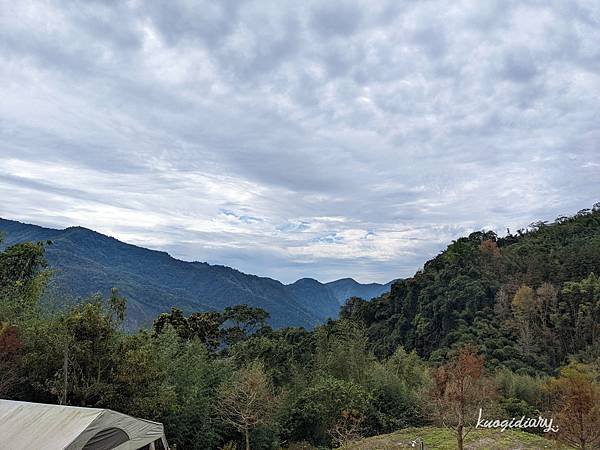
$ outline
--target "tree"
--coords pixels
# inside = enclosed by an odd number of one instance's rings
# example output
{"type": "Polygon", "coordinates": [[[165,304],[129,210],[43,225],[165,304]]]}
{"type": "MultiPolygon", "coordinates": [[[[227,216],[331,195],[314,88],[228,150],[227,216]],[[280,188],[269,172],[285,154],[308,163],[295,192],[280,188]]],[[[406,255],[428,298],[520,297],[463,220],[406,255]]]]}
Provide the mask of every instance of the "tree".
{"type": "Polygon", "coordinates": [[[366,380],[369,368],[375,360],[368,347],[368,339],[362,328],[355,323],[347,320],[341,320],[318,327],[314,332],[316,344],[314,356],[315,360],[315,370],[339,379],[351,381],[362,385],[366,380]]]}
{"type": "Polygon", "coordinates": [[[215,351],[220,345],[222,340],[223,334],[221,327],[225,319],[222,313],[218,312],[210,311],[206,312],[194,313],[189,316],[187,321],[188,331],[191,338],[195,338],[205,345],[208,350],[215,351]]]}
{"type": "Polygon", "coordinates": [[[568,326],[567,330],[572,332],[570,335],[572,342],[573,350],[582,350],[589,346],[594,347],[597,352],[600,342],[600,278],[591,272],[587,277],[577,282],[569,282],[565,283],[561,293],[561,300],[560,304],[563,315],[561,319],[566,319],[571,323],[567,324],[563,322],[563,324],[568,326]]]}
{"type": "Polygon", "coordinates": [[[479,248],[482,255],[487,258],[492,259],[500,257],[501,253],[497,245],[497,241],[490,239],[482,240],[479,248]]]}
{"type": "Polygon", "coordinates": [[[349,443],[357,440],[363,437],[365,433],[365,416],[356,410],[342,410],[341,416],[329,431],[334,443],[338,446],[343,447],[349,443]]]}
{"type": "Polygon", "coordinates": [[[37,274],[40,268],[48,267],[44,255],[44,244],[40,242],[36,243],[26,242],[17,244],[7,248],[0,255],[0,289],[6,288],[11,286],[24,284],[33,279],[37,274]]]}
{"type": "Polygon", "coordinates": [[[232,380],[221,385],[219,396],[219,407],[221,417],[244,436],[246,450],[250,450],[250,433],[257,425],[266,423],[274,410],[275,400],[272,385],[260,363],[255,363],[246,368],[243,368],[235,374],[232,380]]]}
{"type": "Polygon", "coordinates": [[[312,385],[303,391],[290,406],[285,426],[290,430],[290,438],[295,441],[310,440],[315,446],[331,445],[332,436],[337,434],[336,430],[348,429],[360,424],[360,417],[368,415],[372,398],[368,391],[354,382],[341,380],[331,377],[324,377],[315,380],[312,385]]]}
{"type": "Polygon", "coordinates": [[[414,369],[400,366],[412,359],[411,354],[407,354],[408,358],[403,361],[385,362],[387,364],[375,363],[370,370],[365,387],[370,395],[370,410],[367,419],[369,431],[378,434],[384,434],[393,432],[401,428],[421,426],[427,423],[429,404],[426,393],[431,389],[430,381],[425,372],[421,372],[418,366],[414,369]],[[409,381],[405,376],[411,377],[409,381]]]}
{"type": "Polygon", "coordinates": [[[228,354],[239,368],[248,365],[257,360],[263,363],[265,370],[269,375],[276,387],[282,387],[286,384],[292,383],[296,380],[308,378],[308,374],[313,371],[314,345],[313,332],[298,328],[286,328],[251,336],[246,340],[234,344],[229,350],[228,354]]]}
{"type": "Polygon", "coordinates": [[[192,313],[187,319],[179,308],[173,307],[170,313],[163,313],[158,316],[153,325],[156,334],[162,333],[166,326],[170,326],[174,329],[180,338],[187,341],[197,339],[205,345],[210,350],[216,350],[221,343],[223,335],[221,327],[226,319],[222,313],[214,311],[192,313]]]}
{"type": "Polygon", "coordinates": [[[411,387],[416,387],[421,386],[429,382],[430,376],[427,368],[415,351],[408,353],[403,347],[399,347],[390,358],[386,362],[386,368],[389,370],[406,384],[411,387]]]}
{"type": "Polygon", "coordinates": [[[559,427],[559,438],[568,444],[584,450],[600,447],[600,384],[594,380],[594,374],[590,367],[580,363],[573,362],[561,370],[559,378],[550,381],[548,385],[549,391],[554,394],[556,421],[559,427]]]}
{"type": "Polygon", "coordinates": [[[44,244],[40,242],[34,243],[27,242],[17,244],[7,248],[0,253],[0,321],[7,321],[13,324],[27,320],[39,313],[38,302],[45,288],[50,272],[45,270],[47,264],[44,254],[44,244]]]}
{"type": "Polygon", "coordinates": [[[17,380],[17,371],[21,364],[21,350],[23,345],[18,337],[17,328],[6,323],[0,322],[0,397],[7,395],[17,380]]]}
{"type": "Polygon", "coordinates": [[[526,352],[532,351],[535,335],[534,330],[534,321],[539,314],[534,290],[531,287],[523,285],[518,289],[514,296],[511,304],[516,326],[519,332],[520,342],[526,352]]]}
{"type": "Polygon", "coordinates": [[[171,313],[161,313],[154,322],[153,326],[155,333],[160,334],[168,324],[173,327],[181,339],[186,340],[199,339],[210,350],[215,350],[224,342],[230,345],[247,340],[249,336],[260,331],[270,330],[266,323],[270,315],[264,310],[243,304],[228,307],[222,312],[211,311],[194,313],[186,317],[182,310],[172,306],[171,313]]]}
{"type": "Polygon", "coordinates": [[[266,322],[269,317],[269,313],[261,308],[251,307],[245,304],[231,306],[224,309],[223,315],[225,324],[232,325],[225,328],[224,332],[226,342],[230,345],[246,339],[253,334],[267,326],[266,322]]]}
{"type": "Polygon", "coordinates": [[[179,449],[194,450],[214,449],[222,442],[223,428],[222,421],[216,417],[215,411],[220,407],[216,394],[218,387],[230,372],[229,367],[214,357],[198,339],[182,340],[170,324],[156,334],[144,331],[125,337],[115,379],[117,393],[109,407],[134,416],[162,422],[171,445],[179,449]]]}
{"type": "Polygon", "coordinates": [[[432,397],[437,409],[438,420],[445,426],[453,430],[456,434],[458,449],[463,450],[464,439],[473,428],[473,423],[480,407],[488,400],[493,397],[494,390],[490,383],[484,377],[484,359],[476,354],[474,348],[467,346],[460,348],[454,360],[438,368],[434,373],[434,387],[432,393],[432,397]]]}
{"type": "Polygon", "coordinates": [[[179,337],[186,340],[190,338],[187,320],[183,313],[183,311],[173,306],[170,313],[162,313],[154,320],[153,327],[156,334],[161,334],[166,327],[169,326],[177,333],[179,337]]]}
{"type": "MultiPolygon", "coordinates": [[[[57,397],[60,404],[72,404],[82,406],[103,406],[112,399],[115,389],[115,373],[118,362],[121,358],[120,351],[123,336],[118,332],[125,317],[126,301],[114,289],[108,302],[108,310],[104,306],[104,299],[100,295],[89,298],[87,302],[73,307],[50,322],[52,339],[48,338],[51,353],[61,353],[60,369],[56,370],[54,377],[44,383],[47,390],[57,397]]],[[[38,348],[33,348],[31,353],[38,353],[38,348]]]]}

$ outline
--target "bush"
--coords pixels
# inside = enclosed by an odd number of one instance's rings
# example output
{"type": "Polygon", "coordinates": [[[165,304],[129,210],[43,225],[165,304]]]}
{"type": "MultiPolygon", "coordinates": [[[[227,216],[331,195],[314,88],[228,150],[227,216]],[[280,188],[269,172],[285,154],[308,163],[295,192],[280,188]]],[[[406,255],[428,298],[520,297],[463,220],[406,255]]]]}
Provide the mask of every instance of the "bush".
{"type": "Polygon", "coordinates": [[[343,417],[344,412],[350,412],[354,415],[368,416],[370,407],[370,397],[366,390],[353,382],[340,380],[329,377],[318,379],[313,387],[307,388],[292,404],[285,419],[290,441],[300,441],[309,438],[311,443],[315,445],[329,445],[333,442],[330,433],[336,425],[343,417]]]}

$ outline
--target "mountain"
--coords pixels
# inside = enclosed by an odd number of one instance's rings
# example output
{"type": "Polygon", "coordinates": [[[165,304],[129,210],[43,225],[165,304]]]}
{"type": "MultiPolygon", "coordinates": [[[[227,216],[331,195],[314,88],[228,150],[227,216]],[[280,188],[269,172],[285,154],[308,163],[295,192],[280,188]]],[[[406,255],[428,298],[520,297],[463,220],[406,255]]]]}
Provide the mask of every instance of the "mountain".
{"type": "Polygon", "coordinates": [[[362,284],[350,278],[346,278],[326,283],[321,283],[313,278],[303,278],[287,286],[287,288],[295,297],[299,299],[302,305],[312,311],[317,311],[321,318],[337,317],[340,306],[344,304],[346,300],[352,297],[359,297],[365,299],[372,299],[390,291],[393,281],[386,284],[373,283],[367,284],[362,284]]]}
{"type": "Polygon", "coordinates": [[[384,284],[375,283],[365,284],[359,283],[350,277],[326,283],[326,285],[332,294],[338,301],[341,306],[349,297],[359,297],[365,299],[372,299],[390,291],[391,286],[395,280],[384,284]]]}
{"type": "Polygon", "coordinates": [[[333,317],[337,317],[339,311],[340,305],[337,299],[326,285],[312,278],[303,278],[285,287],[288,291],[302,302],[302,305],[312,311],[319,311],[321,318],[333,317]]]}
{"type": "Polygon", "coordinates": [[[365,298],[370,299],[389,289],[389,285],[363,285],[351,279],[350,289],[341,290],[335,288],[337,282],[323,284],[315,280],[302,279],[290,285],[285,285],[274,279],[246,274],[228,267],[200,262],[187,262],[175,259],[166,253],[124,243],[116,239],[82,227],[72,227],[60,230],[32,225],[10,220],[0,219],[0,229],[5,235],[4,246],[27,241],[51,241],[45,252],[50,266],[54,271],[50,292],[58,296],[81,298],[96,293],[107,295],[114,286],[128,299],[128,317],[127,327],[131,329],[149,325],[158,314],[176,306],[188,313],[195,311],[220,310],[227,306],[244,303],[267,310],[271,316],[271,325],[275,327],[296,326],[310,328],[330,317],[337,317],[340,305],[349,297],[361,295],[365,298]]]}
{"type": "Polygon", "coordinates": [[[454,347],[467,343],[481,345],[487,364],[492,367],[501,365],[523,373],[548,373],[567,363],[574,354],[582,361],[592,361],[600,356],[600,202],[591,209],[585,209],[570,217],[561,216],[553,222],[536,222],[514,234],[499,236],[490,231],[479,231],[453,241],[444,251],[429,261],[412,277],[394,283],[390,293],[368,302],[356,301],[341,313],[344,318],[359,321],[365,328],[375,352],[383,357],[391,356],[399,346],[434,361],[443,360],[454,347]]]}

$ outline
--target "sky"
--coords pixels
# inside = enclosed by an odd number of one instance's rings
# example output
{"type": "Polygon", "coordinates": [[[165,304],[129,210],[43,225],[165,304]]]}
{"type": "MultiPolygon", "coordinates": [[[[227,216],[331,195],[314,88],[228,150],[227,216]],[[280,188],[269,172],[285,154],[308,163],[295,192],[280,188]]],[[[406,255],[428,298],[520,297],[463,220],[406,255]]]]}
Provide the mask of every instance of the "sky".
{"type": "Polygon", "coordinates": [[[206,261],[289,282],[305,276],[327,281],[344,277],[381,282],[410,275],[455,239],[479,228],[503,233],[590,207],[600,200],[600,9],[599,1],[301,1],[25,1],[0,0],[0,217],[59,228],[81,225],[144,247],[165,250],[180,259],[206,261]]]}

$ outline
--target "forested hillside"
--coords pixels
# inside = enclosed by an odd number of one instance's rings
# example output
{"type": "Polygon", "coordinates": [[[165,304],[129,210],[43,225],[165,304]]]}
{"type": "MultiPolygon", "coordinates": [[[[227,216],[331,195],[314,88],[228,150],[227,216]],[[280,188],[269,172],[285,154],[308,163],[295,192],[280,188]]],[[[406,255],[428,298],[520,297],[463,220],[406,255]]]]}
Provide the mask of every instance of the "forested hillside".
{"type": "Polygon", "coordinates": [[[476,232],[452,242],[446,250],[428,262],[411,278],[399,281],[393,285],[391,292],[371,302],[355,299],[345,306],[342,316],[355,320],[364,325],[377,354],[384,356],[391,355],[397,347],[401,346],[433,361],[442,361],[451,347],[468,342],[480,345],[489,364],[502,365],[521,372],[552,372],[571,355],[598,357],[600,353],[597,340],[600,333],[600,203],[591,210],[583,210],[572,217],[561,217],[552,223],[538,222],[501,238],[492,232],[476,232]]]}
{"type": "MultiPolygon", "coordinates": [[[[309,330],[293,327],[274,329],[268,325],[269,311],[247,305],[235,305],[216,310],[186,313],[176,307],[155,317],[152,327],[132,333],[122,331],[130,303],[119,291],[93,296],[62,310],[47,310],[41,300],[54,274],[47,269],[46,243],[25,242],[7,247],[0,254],[0,398],[108,408],[164,423],[170,445],[193,450],[357,448],[375,448],[382,442],[404,442],[410,446],[422,438],[427,448],[464,448],[476,441],[481,448],[512,449],[551,445],[547,438],[574,448],[595,449],[600,447],[600,278],[600,204],[550,224],[539,223],[501,238],[490,232],[479,232],[455,241],[413,277],[394,283],[391,292],[370,302],[354,297],[343,306],[340,317],[309,330]],[[490,419],[551,417],[557,428],[529,427],[520,432],[472,431],[480,410],[490,419]]],[[[311,292],[318,287],[314,280],[302,280],[294,289],[311,292]]]]}
{"type": "Polygon", "coordinates": [[[51,241],[45,252],[50,268],[54,270],[52,282],[45,296],[75,301],[98,292],[106,296],[116,287],[128,300],[127,328],[131,330],[150,326],[158,313],[169,311],[172,306],[177,306],[187,313],[220,309],[242,303],[262,308],[270,312],[270,324],[275,327],[298,326],[309,328],[329,318],[337,317],[340,305],[349,297],[359,295],[369,299],[389,290],[390,284],[360,284],[350,279],[324,284],[317,281],[304,279],[287,286],[274,279],[249,275],[228,267],[198,262],[186,262],[173,258],[166,253],[131,245],[82,227],[74,227],[58,230],[0,219],[0,231],[5,233],[5,246],[23,242],[51,241]]]}

